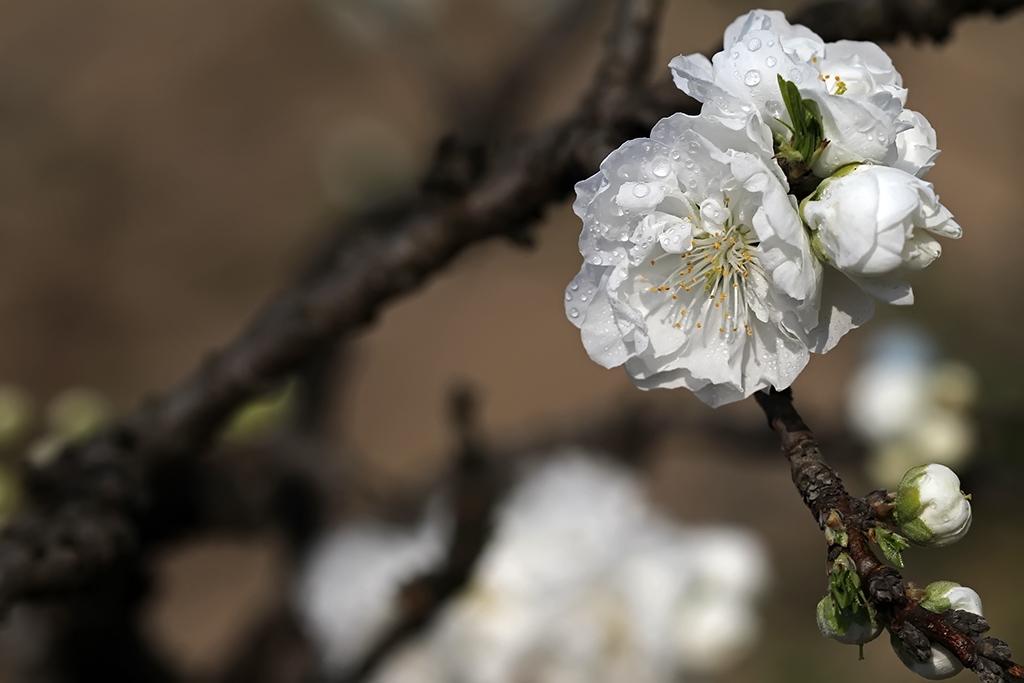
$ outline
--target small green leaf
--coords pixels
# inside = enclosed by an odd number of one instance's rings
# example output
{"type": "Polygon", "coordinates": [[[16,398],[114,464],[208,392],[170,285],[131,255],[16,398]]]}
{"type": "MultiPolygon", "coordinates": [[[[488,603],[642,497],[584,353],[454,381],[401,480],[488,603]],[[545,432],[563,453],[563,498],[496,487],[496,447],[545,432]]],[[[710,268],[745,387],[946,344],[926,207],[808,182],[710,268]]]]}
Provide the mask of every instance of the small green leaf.
{"type": "Polygon", "coordinates": [[[775,140],[776,151],[779,157],[786,160],[792,166],[802,168],[804,173],[811,166],[827,145],[824,134],[821,112],[817,103],[812,100],[803,98],[796,84],[777,75],[781,97],[790,119],[789,123],[778,119],[791,133],[788,141],[784,136],[776,135],[775,140]]]}
{"type": "Polygon", "coordinates": [[[904,564],[902,557],[902,552],[911,546],[906,538],[897,533],[877,526],[874,530],[874,537],[877,544],[888,561],[898,568],[903,568],[904,564]]]}
{"type": "Polygon", "coordinates": [[[848,533],[842,529],[838,529],[826,528],[825,533],[826,541],[831,545],[838,545],[847,548],[849,541],[848,533]]]}

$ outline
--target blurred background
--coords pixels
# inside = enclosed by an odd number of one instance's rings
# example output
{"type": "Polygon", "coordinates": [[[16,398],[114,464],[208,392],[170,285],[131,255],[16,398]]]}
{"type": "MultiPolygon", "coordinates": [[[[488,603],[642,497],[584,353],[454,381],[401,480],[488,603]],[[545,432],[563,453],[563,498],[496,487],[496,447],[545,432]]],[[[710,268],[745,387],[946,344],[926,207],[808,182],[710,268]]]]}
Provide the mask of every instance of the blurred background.
{"type": "MultiPolygon", "coordinates": [[[[250,316],[312,257],[336,217],[413,193],[439,139],[480,103],[492,102],[495,128],[526,132],[569,111],[589,81],[610,11],[601,0],[92,0],[0,1],[0,370],[5,438],[44,460],[55,439],[78,435],[180,379],[209,351],[236,335],[250,316]],[[543,75],[511,102],[494,91],[524,50],[542,51],[530,70],[543,75]]],[[[391,306],[347,351],[333,378],[338,394],[327,420],[349,497],[388,501],[430,486],[451,461],[453,436],[445,412],[452,384],[468,381],[481,397],[482,430],[494,443],[605,411],[630,400],[678,414],[691,427],[660,441],[642,467],[629,469],[660,522],[684,529],[741,528],[762,551],[766,577],[758,593],[756,633],[743,655],[682,680],[808,681],[913,680],[881,637],[864,654],[820,637],[813,610],[825,589],[821,536],[793,489],[775,440],[752,403],[711,411],[683,391],[639,396],[623,374],[590,363],[563,311],[562,290],[579,268],[578,225],[567,204],[550,210],[531,251],[494,241],[474,247],[424,288],[391,306]],[[722,439],[704,422],[761,435],[759,439],[722,439]]],[[[956,466],[975,501],[975,527],[967,541],[946,550],[910,552],[908,576],[921,582],[950,578],[978,590],[997,635],[1024,648],[1024,599],[1019,582],[1024,520],[1020,515],[1022,378],[1017,298],[1024,290],[1024,270],[1014,261],[1021,220],[1020,52],[1024,15],[963,20],[944,45],[886,45],[910,91],[908,106],[925,113],[938,132],[942,156],[929,177],[966,232],[918,281],[918,302],[911,310],[885,311],[826,357],[816,357],[795,385],[798,405],[856,492],[894,484],[905,465],[943,458],[956,466]],[[916,402],[905,427],[880,436],[857,430],[857,406],[884,400],[916,402]],[[873,377],[893,377],[873,362],[906,369],[907,385],[871,387],[873,377]],[[913,420],[939,414],[926,428],[913,420]]],[[[216,534],[168,548],[155,565],[155,589],[145,609],[145,632],[182,673],[198,679],[218,675],[262,618],[296,590],[281,539],[268,532],[241,537],[216,534]]],[[[732,0],[673,1],[662,26],[656,63],[717,45],[725,25],[752,5],[732,0]]],[[[3,663],[10,681],[24,637],[12,620],[3,628],[3,663]]],[[[16,506],[16,483],[5,479],[2,505],[16,506]]]]}

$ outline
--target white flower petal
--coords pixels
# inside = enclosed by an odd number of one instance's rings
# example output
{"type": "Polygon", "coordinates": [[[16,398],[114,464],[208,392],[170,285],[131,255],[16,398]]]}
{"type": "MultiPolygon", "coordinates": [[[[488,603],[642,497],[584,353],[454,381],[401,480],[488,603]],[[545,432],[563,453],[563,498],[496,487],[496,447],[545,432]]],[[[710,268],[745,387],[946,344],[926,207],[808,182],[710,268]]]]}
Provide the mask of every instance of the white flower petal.
{"type": "Polygon", "coordinates": [[[843,336],[853,329],[861,326],[873,317],[875,306],[872,298],[845,276],[831,268],[824,268],[819,318],[819,324],[808,337],[808,344],[813,353],[826,353],[835,347],[843,336]]]}
{"type": "Polygon", "coordinates": [[[933,166],[940,153],[937,147],[937,136],[929,122],[921,113],[905,108],[898,117],[900,121],[911,127],[896,135],[895,145],[885,163],[922,178],[933,166]]]}

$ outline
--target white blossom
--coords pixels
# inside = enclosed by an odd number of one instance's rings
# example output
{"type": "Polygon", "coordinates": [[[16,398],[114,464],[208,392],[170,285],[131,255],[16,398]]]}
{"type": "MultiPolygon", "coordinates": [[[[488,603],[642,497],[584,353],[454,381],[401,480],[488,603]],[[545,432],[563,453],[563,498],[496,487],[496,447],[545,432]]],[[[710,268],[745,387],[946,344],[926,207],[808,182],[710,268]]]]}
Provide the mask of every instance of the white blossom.
{"type": "Polygon", "coordinates": [[[486,550],[470,589],[450,607],[439,628],[438,644],[451,680],[473,683],[512,683],[522,680],[555,683],[634,681],[641,683],[667,683],[687,672],[710,672],[732,664],[744,654],[757,635],[758,622],[753,603],[766,583],[767,569],[763,548],[746,533],[730,529],[688,529],[678,527],[651,508],[637,482],[620,468],[571,453],[542,467],[513,492],[501,509],[492,545],[486,550]]]}
{"type": "Polygon", "coordinates": [[[940,203],[931,184],[897,168],[866,164],[846,167],[839,173],[821,183],[816,192],[802,202],[802,216],[814,233],[814,244],[828,263],[844,273],[869,294],[889,303],[898,304],[913,304],[913,291],[905,280],[907,273],[928,267],[941,254],[942,248],[936,236],[958,239],[963,232],[948,210],[940,203]]]}
{"type": "Polygon", "coordinates": [[[971,410],[977,394],[977,375],[971,368],[957,361],[937,358],[932,342],[917,329],[904,327],[890,327],[875,335],[870,344],[868,355],[848,384],[847,411],[850,427],[869,446],[868,473],[878,486],[893,487],[907,470],[922,463],[933,462],[953,467],[965,463],[973,451],[977,437],[971,410]]]}
{"type": "MultiPolygon", "coordinates": [[[[669,683],[694,672],[709,673],[734,665],[749,649],[760,630],[755,602],[766,586],[768,570],[764,549],[756,539],[741,530],[721,527],[686,528],[670,521],[652,507],[637,480],[626,470],[587,452],[571,449],[556,455],[521,480],[499,507],[492,536],[465,590],[454,598],[421,639],[405,647],[374,676],[374,683],[518,683],[525,679],[541,683],[669,683]]],[[[359,521],[323,539],[304,570],[297,595],[301,614],[330,671],[343,671],[358,659],[396,616],[395,598],[404,582],[435,565],[443,555],[449,530],[445,520],[430,514],[417,531],[359,521]]]]}
{"type": "MultiPolygon", "coordinates": [[[[958,658],[942,645],[932,644],[930,658],[924,662],[919,661],[893,636],[890,641],[896,653],[905,666],[918,675],[931,680],[940,680],[953,677],[964,668],[958,658]]],[[[965,611],[982,616],[982,607],[980,596],[973,590],[952,582],[944,581],[930,584],[925,588],[925,598],[922,602],[922,607],[938,613],[952,609],[965,611]]]]}
{"type": "Polygon", "coordinates": [[[650,139],[631,140],[610,155],[596,175],[578,184],[574,209],[584,222],[579,248],[586,262],[566,291],[566,314],[581,330],[582,341],[591,358],[605,367],[623,365],[639,388],[688,388],[712,406],[739,400],[769,386],[787,388],[807,363],[810,351],[827,351],[847,331],[864,319],[863,313],[846,313],[830,300],[819,309],[822,274],[778,165],[764,152],[767,133],[753,116],[732,118],[735,129],[714,118],[674,115],[656,124],[650,139]]]}
{"type": "Polygon", "coordinates": [[[806,27],[789,24],[782,12],[754,10],[736,19],[725,31],[723,50],[710,59],[698,54],[676,57],[670,64],[677,87],[717,112],[729,112],[744,105],[754,106],[764,121],[777,133],[786,133],[784,123],[790,123],[777,82],[779,76],[795,84],[803,97],[814,100],[821,110],[824,133],[829,142],[813,168],[819,176],[826,177],[848,163],[868,161],[883,162],[896,155],[897,136],[915,123],[902,115],[906,98],[901,77],[884,51],[874,43],[843,40],[827,43],[806,27]]]}
{"type": "Polygon", "coordinates": [[[325,667],[341,671],[354,663],[396,617],[395,601],[402,585],[411,578],[435,566],[443,555],[445,547],[444,531],[435,518],[429,518],[420,530],[410,530],[374,522],[353,523],[322,539],[312,553],[300,577],[297,589],[297,602],[300,613],[324,658],[325,667]]]}
{"type": "Polygon", "coordinates": [[[956,474],[945,465],[929,464],[913,468],[905,474],[897,489],[895,514],[902,533],[915,542],[923,545],[942,546],[951,544],[964,537],[970,528],[972,516],[970,502],[960,489],[960,481],[956,474]]]}

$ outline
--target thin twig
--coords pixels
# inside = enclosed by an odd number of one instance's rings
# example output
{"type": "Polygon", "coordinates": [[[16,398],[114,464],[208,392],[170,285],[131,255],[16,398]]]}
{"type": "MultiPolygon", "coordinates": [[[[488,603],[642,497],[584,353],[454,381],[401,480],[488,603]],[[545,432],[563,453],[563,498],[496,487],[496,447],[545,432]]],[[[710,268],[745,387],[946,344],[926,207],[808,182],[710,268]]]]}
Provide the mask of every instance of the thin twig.
{"type": "Polygon", "coordinates": [[[867,531],[871,510],[865,502],[850,495],[838,475],[825,461],[816,438],[794,407],[791,390],[758,392],[755,399],[766,415],[769,425],[780,437],[783,451],[790,463],[794,484],[821,529],[838,527],[845,533],[830,545],[830,557],[840,552],[847,552],[853,561],[866,597],[888,630],[906,646],[926,657],[931,643],[941,645],[954,654],[966,668],[974,670],[985,683],[1009,680],[1024,680],[1024,669],[1013,661],[1008,646],[997,639],[983,635],[989,627],[983,618],[956,609],[938,615],[921,607],[913,586],[906,582],[898,571],[881,561],[870,545],[867,531]]]}

